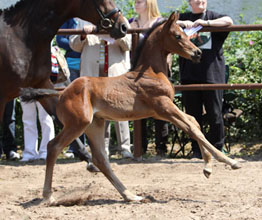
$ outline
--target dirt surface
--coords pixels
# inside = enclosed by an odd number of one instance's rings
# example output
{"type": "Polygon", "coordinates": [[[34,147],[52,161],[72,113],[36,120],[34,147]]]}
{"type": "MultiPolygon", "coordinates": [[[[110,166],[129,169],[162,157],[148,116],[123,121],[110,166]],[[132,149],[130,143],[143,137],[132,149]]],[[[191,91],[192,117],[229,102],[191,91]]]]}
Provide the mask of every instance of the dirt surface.
{"type": "MultiPolygon", "coordinates": [[[[111,165],[115,173],[129,190],[134,193],[146,197],[145,201],[138,203],[129,203],[125,202],[107,179],[100,173],[94,174],[87,172],[83,161],[59,159],[55,167],[53,183],[54,196],[61,205],[53,207],[43,205],[41,196],[44,179],[45,165],[40,161],[27,164],[19,162],[10,162],[2,161],[0,167],[0,182],[1,186],[0,197],[0,219],[28,220],[33,219],[41,220],[46,219],[60,220],[101,219],[123,220],[128,219],[158,220],[171,219],[185,220],[189,219],[218,220],[262,220],[262,162],[261,145],[256,147],[257,152],[251,154],[245,153],[245,155],[237,158],[243,167],[239,170],[233,170],[228,166],[214,161],[213,172],[210,179],[206,179],[202,172],[203,164],[202,160],[174,159],[153,156],[140,162],[123,159],[111,159],[111,165]]],[[[234,155],[240,155],[240,150],[234,151],[234,155]]]]}

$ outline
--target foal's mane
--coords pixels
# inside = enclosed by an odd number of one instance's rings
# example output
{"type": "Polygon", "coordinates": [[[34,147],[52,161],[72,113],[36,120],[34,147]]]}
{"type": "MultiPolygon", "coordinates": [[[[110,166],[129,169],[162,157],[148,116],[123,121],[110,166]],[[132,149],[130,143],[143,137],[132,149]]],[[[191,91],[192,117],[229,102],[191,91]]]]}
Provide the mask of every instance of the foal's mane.
{"type": "Polygon", "coordinates": [[[133,71],[137,64],[139,58],[141,54],[141,52],[145,44],[145,43],[150,35],[155,29],[161,25],[166,22],[166,19],[162,19],[162,20],[156,23],[145,33],[144,34],[145,37],[143,39],[138,45],[135,51],[134,57],[133,58],[131,62],[132,66],[130,70],[131,71],[133,71]]]}

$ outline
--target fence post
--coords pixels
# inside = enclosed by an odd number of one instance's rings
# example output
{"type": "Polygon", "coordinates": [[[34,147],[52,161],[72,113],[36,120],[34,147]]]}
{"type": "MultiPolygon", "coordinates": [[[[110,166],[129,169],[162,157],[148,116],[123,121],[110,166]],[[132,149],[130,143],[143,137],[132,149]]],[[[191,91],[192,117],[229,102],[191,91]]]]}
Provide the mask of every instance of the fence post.
{"type": "MultiPolygon", "coordinates": [[[[134,153],[134,158],[137,160],[141,160],[142,158],[142,139],[141,135],[142,133],[141,124],[141,120],[135,120],[134,123],[133,137],[134,153]]],[[[132,58],[134,58],[136,48],[138,44],[139,38],[139,33],[132,33],[132,58]]]]}

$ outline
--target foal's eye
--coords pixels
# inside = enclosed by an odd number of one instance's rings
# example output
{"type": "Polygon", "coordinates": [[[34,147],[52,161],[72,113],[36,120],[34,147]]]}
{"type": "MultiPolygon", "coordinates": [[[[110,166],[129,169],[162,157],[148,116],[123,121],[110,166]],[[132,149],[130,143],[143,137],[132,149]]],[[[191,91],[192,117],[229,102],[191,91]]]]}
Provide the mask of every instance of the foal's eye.
{"type": "Polygon", "coordinates": [[[179,40],[181,39],[181,35],[175,35],[175,37],[178,41],[179,40]]]}

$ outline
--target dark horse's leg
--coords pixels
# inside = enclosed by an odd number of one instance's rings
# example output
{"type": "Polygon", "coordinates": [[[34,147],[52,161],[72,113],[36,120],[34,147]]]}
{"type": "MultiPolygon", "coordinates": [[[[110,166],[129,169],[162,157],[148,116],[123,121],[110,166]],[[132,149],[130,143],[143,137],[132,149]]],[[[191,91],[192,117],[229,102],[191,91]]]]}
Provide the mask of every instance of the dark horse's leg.
{"type": "MultiPolygon", "coordinates": [[[[3,127],[3,116],[6,103],[6,101],[2,98],[0,98],[0,124],[1,128],[3,127]]],[[[1,159],[2,151],[3,151],[2,147],[2,143],[1,143],[0,143],[0,157],[1,159]]],[[[1,134],[0,132],[0,137],[3,137],[3,129],[1,129],[0,128],[1,134]]],[[[1,142],[3,141],[1,139],[0,142],[1,142]]]]}

